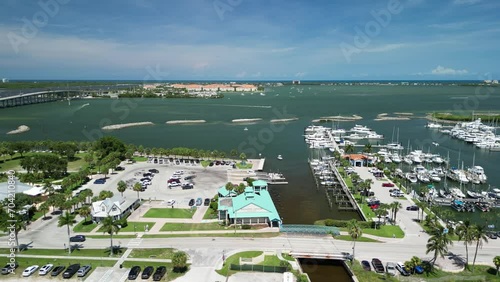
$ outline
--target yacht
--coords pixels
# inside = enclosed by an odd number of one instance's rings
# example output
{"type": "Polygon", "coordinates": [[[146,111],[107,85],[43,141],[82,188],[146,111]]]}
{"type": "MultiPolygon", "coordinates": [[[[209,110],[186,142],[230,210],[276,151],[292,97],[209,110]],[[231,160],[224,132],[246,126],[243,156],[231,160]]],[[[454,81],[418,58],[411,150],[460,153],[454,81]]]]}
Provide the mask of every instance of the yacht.
{"type": "Polygon", "coordinates": [[[466,192],[469,197],[472,198],[476,199],[481,198],[482,198],[482,194],[480,193],[469,190],[466,191],[466,192]]]}
{"type": "Polygon", "coordinates": [[[408,173],[407,172],[406,177],[409,181],[411,183],[416,183],[418,180],[416,175],[412,173],[408,173]]]}
{"type": "Polygon", "coordinates": [[[432,162],[436,164],[440,164],[444,163],[444,160],[439,156],[437,155],[432,157],[432,162]]]}
{"type": "Polygon", "coordinates": [[[413,164],[413,162],[410,156],[405,156],[403,159],[405,163],[407,163],[409,165],[413,164]]]}
{"type": "Polygon", "coordinates": [[[437,173],[433,172],[434,173],[429,173],[429,177],[431,181],[436,182],[440,182],[441,180],[441,178],[437,173]]]}
{"type": "Polygon", "coordinates": [[[473,167],[468,169],[469,174],[474,178],[475,178],[481,182],[479,183],[486,183],[487,179],[487,176],[485,175],[483,167],[479,166],[473,166],[473,167]]]}
{"type": "Polygon", "coordinates": [[[261,92],[260,94],[261,96],[265,96],[265,94],[261,92]]]}
{"type": "Polygon", "coordinates": [[[429,183],[430,181],[426,174],[422,173],[418,173],[420,174],[417,174],[417,178],[420,182],[425,183],[429,183]]]}
{"type": "Polygon", "coordinates": [[[399,155],[395,154],[394,154],[392,155],[391,156],[392,162],[397,163],[397,164],[401,163],[401,159],[399,155]]]}
{"type": "Polygon", "coordinates": [[[465,196],[463,192],[458,188],[454,187],[456,188],[451,188],[450,191],[451,195],[457,198],[465,198],[465,196]]]}
{"type": "Polygon", "coordinates": [[[386,148],[392,150],[403,150],[404,148],[401,144],[397,143],[390,143],[386,145],[386,148]]]}
{"type": "Polygon", "coordinates": [[[384,139],[383,135],[375,133],[376,132],[370,132],[364,137],[367,139],[384,139]]]}
{"type": "Polygon", "coordinates": [[[428,128],[433,128],[437,129],[438,128],[442,128],[442,125],[437,123],[430,122],[425,126],[428,128]]]}
{"type": "Polygon", "coordinates": [[[439,195],[443,198],[451,199],[452,197],[452,195],[448,192],[445,191],[447,190],[441,189],[439,191],[439,195]]]}
{"type": "Polygon", "coordinates": [[[268,176],[271,181],[284,181],[286,180],[283,175],[284,174],[278,173],[268,173],[268,176]]]}
{"type": "Polygon", "coordinates": [[[278,160],[282,160],[283,159],[281,155],[278,155],[277,158],[278,160]]]}
{"type": "Polygon", "coordinates": [[[465,184],[469,183],[469,180],[466,175],[464,171],[452,168],[449,171],[448,177],[453,180],[459,182],[463,184],[465,184]]]}

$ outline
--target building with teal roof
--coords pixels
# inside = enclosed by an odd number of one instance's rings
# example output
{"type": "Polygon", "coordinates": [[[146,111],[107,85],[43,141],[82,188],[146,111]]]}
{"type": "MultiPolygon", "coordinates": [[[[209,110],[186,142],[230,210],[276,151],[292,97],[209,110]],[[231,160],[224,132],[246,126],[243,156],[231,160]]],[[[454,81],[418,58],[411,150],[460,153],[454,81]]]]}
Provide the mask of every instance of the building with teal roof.
{"type": "MultiPolygon", "coordinates": [[[[219,197],[218,204],[218,219],[226,221],[229,224],[242,224],[247,225],[262,224],[266,224],[272,227],[279,227],[281,223],[281,219],[279,215],[268,191],[267,184],[265,181],[260,180],[252,182],[252,187],[246,187],[242,194],[235,196],[219,197]]],[[[222,188],[227,191],[223,186],[219,191],[220,196],[222,188]]]]}

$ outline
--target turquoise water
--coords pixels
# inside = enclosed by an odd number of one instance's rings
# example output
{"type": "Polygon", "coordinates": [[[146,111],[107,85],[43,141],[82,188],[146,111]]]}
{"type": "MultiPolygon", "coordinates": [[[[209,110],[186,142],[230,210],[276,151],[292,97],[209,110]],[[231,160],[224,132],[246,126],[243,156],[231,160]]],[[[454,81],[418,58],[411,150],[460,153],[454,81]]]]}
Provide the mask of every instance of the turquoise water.
{"type": "MultiPolygon", "coordinates": [[[[399,129],[399,140],[405,147],[410,139],[411,148],[440,153],[445,158],[449,152],[452,165],[458,164],[458,153],[465,166],[471,166],[474,154],[476,165],[483,165],[493,187],[500,184],[497,165],[500,160],[500,153],[492,153],[475,149],[471,146],[425,128],[426,120],[419,117],[408,121],[373,121],[379,113],[410,112],[422,118],[428,112],[457,110],[478,111],[494,111],[500,109],[500,94],[495,92],[484,97],[485,89],[473,87],[441,86],[303,86],[266,87],[265,96],[254,94],[228,94],[222,99],[95,99],[61,102],[25,106],[0,110],[0,132],[6,141],[51,139],[60,140],[93,140],[103,135],[117,136],[126,142],[153,147],[174,147],[179,146],[221,150],[228,152],[235,147],[246,153],[248,157],[267,157],[265,171],[279,171],[285,174],[290,185],[273,186],[271,191],[279,212],[285,223],[310,223],[319,218],[356,218],[356,213],[330,210],[324,197],[324,191],[316,189],[307,162],[310,152],[303,139],[303,130],[314,119],[324,116],[357,114],[364,118],[356,123],[366,125],[386,136],[385,142],[396,141],[398,135],[393,133],[399,129]],[[114,131],[104,132],[99,129],[107,124],[152,121],[154,126],[134,127],[114,131]],[[205,119],[207,123],[187,125],[166,125],[166,120],[205,119]],[[28,132],[16,135],[4,135],[24,123],[32,129],[28,132]],[[232,119],[259,118],[263,120],[252,124],[234,124],[232,119]],[[293,117],[300,119],[284,124],[271,124],[269,120],[293,117]],[[275,158],[279,153],[284,157],[281,162],[275,158]],[[432,142],[441,143],[438,147],[431,146],[432,142]]],[[[342,122],[339,126],[348,129],[353,126],[355,122],[342,122]]]]}

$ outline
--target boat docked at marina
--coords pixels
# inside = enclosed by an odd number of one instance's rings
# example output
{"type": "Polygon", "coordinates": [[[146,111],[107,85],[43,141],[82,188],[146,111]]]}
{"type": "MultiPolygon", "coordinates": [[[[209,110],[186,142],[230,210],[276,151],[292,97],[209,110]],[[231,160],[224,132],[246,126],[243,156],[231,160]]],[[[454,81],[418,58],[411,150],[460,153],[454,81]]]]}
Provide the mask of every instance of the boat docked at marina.
{"type": "Polygon", "coordinates": [[[473,166],[467,170],[468,174],[469,180],[473,179],[477,179],[480,183],[486,183],[487,181],[487,177],[482,166],[473,166]]]}
{"type": "Polygon", "coordinates": [[[467,196],[474,199],[478,199],[483,198],[482,194],[474,191],[468,190],[466,192],[467,196]]]}
{"type": "Polygon", "coordinates": [[[462,184],[467,184],[470,182],[466,175],[466,173],[462,170],[461,170],[453,168],[449,170],[447,175],[450,179],[458,182],[462,184]]]}
{"type": "Polygon", "coordinates": [[[418,180],[416,174],[412,173],[407,173],[406,175],[406,179],[411,183],[417,183],[418,180]]]}
{"type": "Polygon", "coordinates": [[[459,188],[453,187],[454,188],[450,188],[449,191],[452,196],[456,198],[465,198],[465,195],[459,188]]]}
{"type": "Polygon", "coordinates": [[[442,125],[438,123],[430,122],[426,125],[427,128],[431,128],[436,129],[442,128],[442,125]]]}

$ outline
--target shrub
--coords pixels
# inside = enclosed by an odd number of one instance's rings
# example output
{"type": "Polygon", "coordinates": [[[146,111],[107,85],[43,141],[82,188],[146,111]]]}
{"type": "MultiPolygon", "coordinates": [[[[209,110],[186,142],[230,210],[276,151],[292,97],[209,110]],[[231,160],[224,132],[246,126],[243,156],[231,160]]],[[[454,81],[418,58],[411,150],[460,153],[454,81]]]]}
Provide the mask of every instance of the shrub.
{"type": "Polygon", "coordinates": [[[286,261],[281,260],[279,266],[281,267],[285,267],[286,269],[286,271],[290,271],[292,268],[290,263],[286,261]]]}
{"type": "MultiPolygon", "coordinates": [[[[324,225],[327,226],[332,226],[336,227],[341,228],[347,227],[349,221],[343,220],[330,219],[326,219],[324,222],[324,225]]],[[[358,220],[358,225],[362,228],[372,228],[374,227],[374,223],[373,222],[359,221],[358,220]]]]}
{"type": "Polygon", "coordinates": [[[325,225],[328,226],[333,226],[335,221],[332,219],[326,219],[324,222],[325,225]]]}
{"type": "Polygon", "coordinates": [[[242,224],[241,229],[245,229],[246,230],[251,229],[251,225],[243,225],[242,224]]]}

